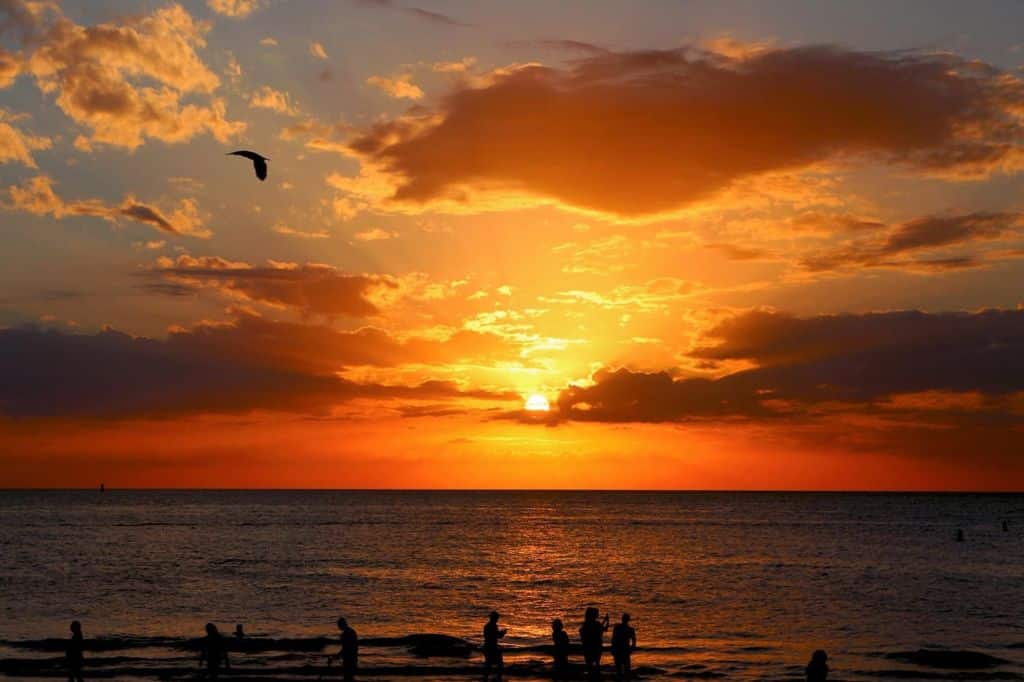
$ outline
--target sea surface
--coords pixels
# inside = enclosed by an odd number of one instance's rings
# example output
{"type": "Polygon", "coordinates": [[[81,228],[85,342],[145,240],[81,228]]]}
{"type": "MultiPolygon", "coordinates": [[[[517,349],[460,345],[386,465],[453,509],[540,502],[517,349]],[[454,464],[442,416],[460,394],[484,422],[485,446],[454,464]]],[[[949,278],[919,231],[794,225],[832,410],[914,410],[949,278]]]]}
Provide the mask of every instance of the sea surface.
{"type": "Polygon", "coordinates": [[[545,679],[552,617],[561,617],[574,638],[585,607],[593,604],[617,620],[623,611],[632,614],[640,643],[633,665],[645,679],[798,680],[813,649],[828,650],[833,679],[1024,679],[1024,495],[748,493],[206,491],[111,491],[0,491],[0,676],[62,677],[62,642],[71,619],[81,620],[88,643],[86,677],[194,679],[196,666],[195,640],[211,620],[227,635],[241,622],[249,636],[233,648],[233,679],[318,679],[327,653],[337,651],[335,619],[343,614],[360,634],[363,675],[375,679],[467,680],[479,676],[481,630],[491,609],[500,610],[506,628],[506,678],[545,679]]]}

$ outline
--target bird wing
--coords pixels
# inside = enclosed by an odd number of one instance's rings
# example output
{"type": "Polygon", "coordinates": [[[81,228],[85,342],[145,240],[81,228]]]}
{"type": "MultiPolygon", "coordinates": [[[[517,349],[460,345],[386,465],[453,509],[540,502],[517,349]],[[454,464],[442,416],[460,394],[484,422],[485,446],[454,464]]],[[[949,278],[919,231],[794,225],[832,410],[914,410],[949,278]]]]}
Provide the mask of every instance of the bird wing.
{"type": "Polygon", "coordinates": [[[235,155],[244,157],[256,162],[263,159],[262,155],[258,154],[258,153],[246,150],[239,150],[228,153],[227,155],[235,155]]]}
{"type": "Polygon", "coordinates": [[[267,176],[267,165],[264,159],[258,158],[253,160],[255,173],[259,180],[264,181],[267,176]]]}

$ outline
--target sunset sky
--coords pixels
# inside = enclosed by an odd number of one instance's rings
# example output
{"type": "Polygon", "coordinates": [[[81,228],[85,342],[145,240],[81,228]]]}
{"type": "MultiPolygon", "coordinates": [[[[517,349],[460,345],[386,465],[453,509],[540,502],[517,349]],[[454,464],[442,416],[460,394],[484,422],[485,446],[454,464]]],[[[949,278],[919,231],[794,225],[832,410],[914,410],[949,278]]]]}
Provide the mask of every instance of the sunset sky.
{"type": "Polygon", "coordinates": [[[1024,2],[462,2],[455,0],[84,2],[0,1],[0,486],[572,488],[1024,489],[1024,2]],[[250,148],[270,157],[268,181],[258,182],[248,161],[225,153],[250,148]]]}

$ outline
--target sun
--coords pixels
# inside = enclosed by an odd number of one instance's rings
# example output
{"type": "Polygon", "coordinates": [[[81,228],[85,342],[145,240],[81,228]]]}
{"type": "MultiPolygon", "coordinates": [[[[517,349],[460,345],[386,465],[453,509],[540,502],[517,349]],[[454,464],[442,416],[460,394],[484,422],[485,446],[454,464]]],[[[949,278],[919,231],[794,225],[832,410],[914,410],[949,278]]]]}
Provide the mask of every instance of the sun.
{"type": "Polygon", "coordinates": [[[545,396],[538,394],[532,394],[527,399],[524,406],[526,411],[546,412],[550,410],[550,405],[548,400],[545,396]]]}

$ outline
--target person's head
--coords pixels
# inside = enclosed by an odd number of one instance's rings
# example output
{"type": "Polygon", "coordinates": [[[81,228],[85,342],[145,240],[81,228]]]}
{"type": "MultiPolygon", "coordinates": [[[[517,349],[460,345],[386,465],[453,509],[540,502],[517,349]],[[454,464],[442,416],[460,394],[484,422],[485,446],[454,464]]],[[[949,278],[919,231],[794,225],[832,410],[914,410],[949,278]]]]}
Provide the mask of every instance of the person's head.
{"type": "Polygon", "coordinates": [[[348,628],[347,620],[343,617],[339,617],[337,620],[337,626],[339,630],[344,630],[348,628]]]}
{"type": "Polygon", "coordinates": [[[562,631],[564,628],[563,622],[557,618],[552,621],[552,631],[557,632],[562,631]]]}
{"type": "Polygon", "coordinates": [[[599,616],[599,612],[598,608],[594,607],[588,607],[585,612],[585,621],[593,621],[597,620],[599,616]]]}
{"type": "Polygon", "coordinates": [[[627,613],[623,613],[622,616],[621,620],[622,624],[627,625],[628,625],[631,619],[631,615],[627,613]]]}
{"type": "Polygon", "coordinates": [[[211,636],[215,636],[219,634],[217,627],[212,623],[207,623],[205,627],[206,633],[211,636]]]}
{"type": "Polygon", "coordinates": [[[500,616],[499,612],[495,611],[492,611],[489,615],[489,621],[493,623],[495,623],[499,620],[500,616]]]}
{"type": "Polygon", "coordinates": [[[826,665],[828,657],[826,652],[820,649],[813,652],[811,659],[811,663],[817,665],[826,665]]]}
{"type": "Polygon", "coordinates": [[[73,620],[70,625],[70,630],[73,634],[80,635],[81,633],[81,623],[77,620],[73,620]]]}

